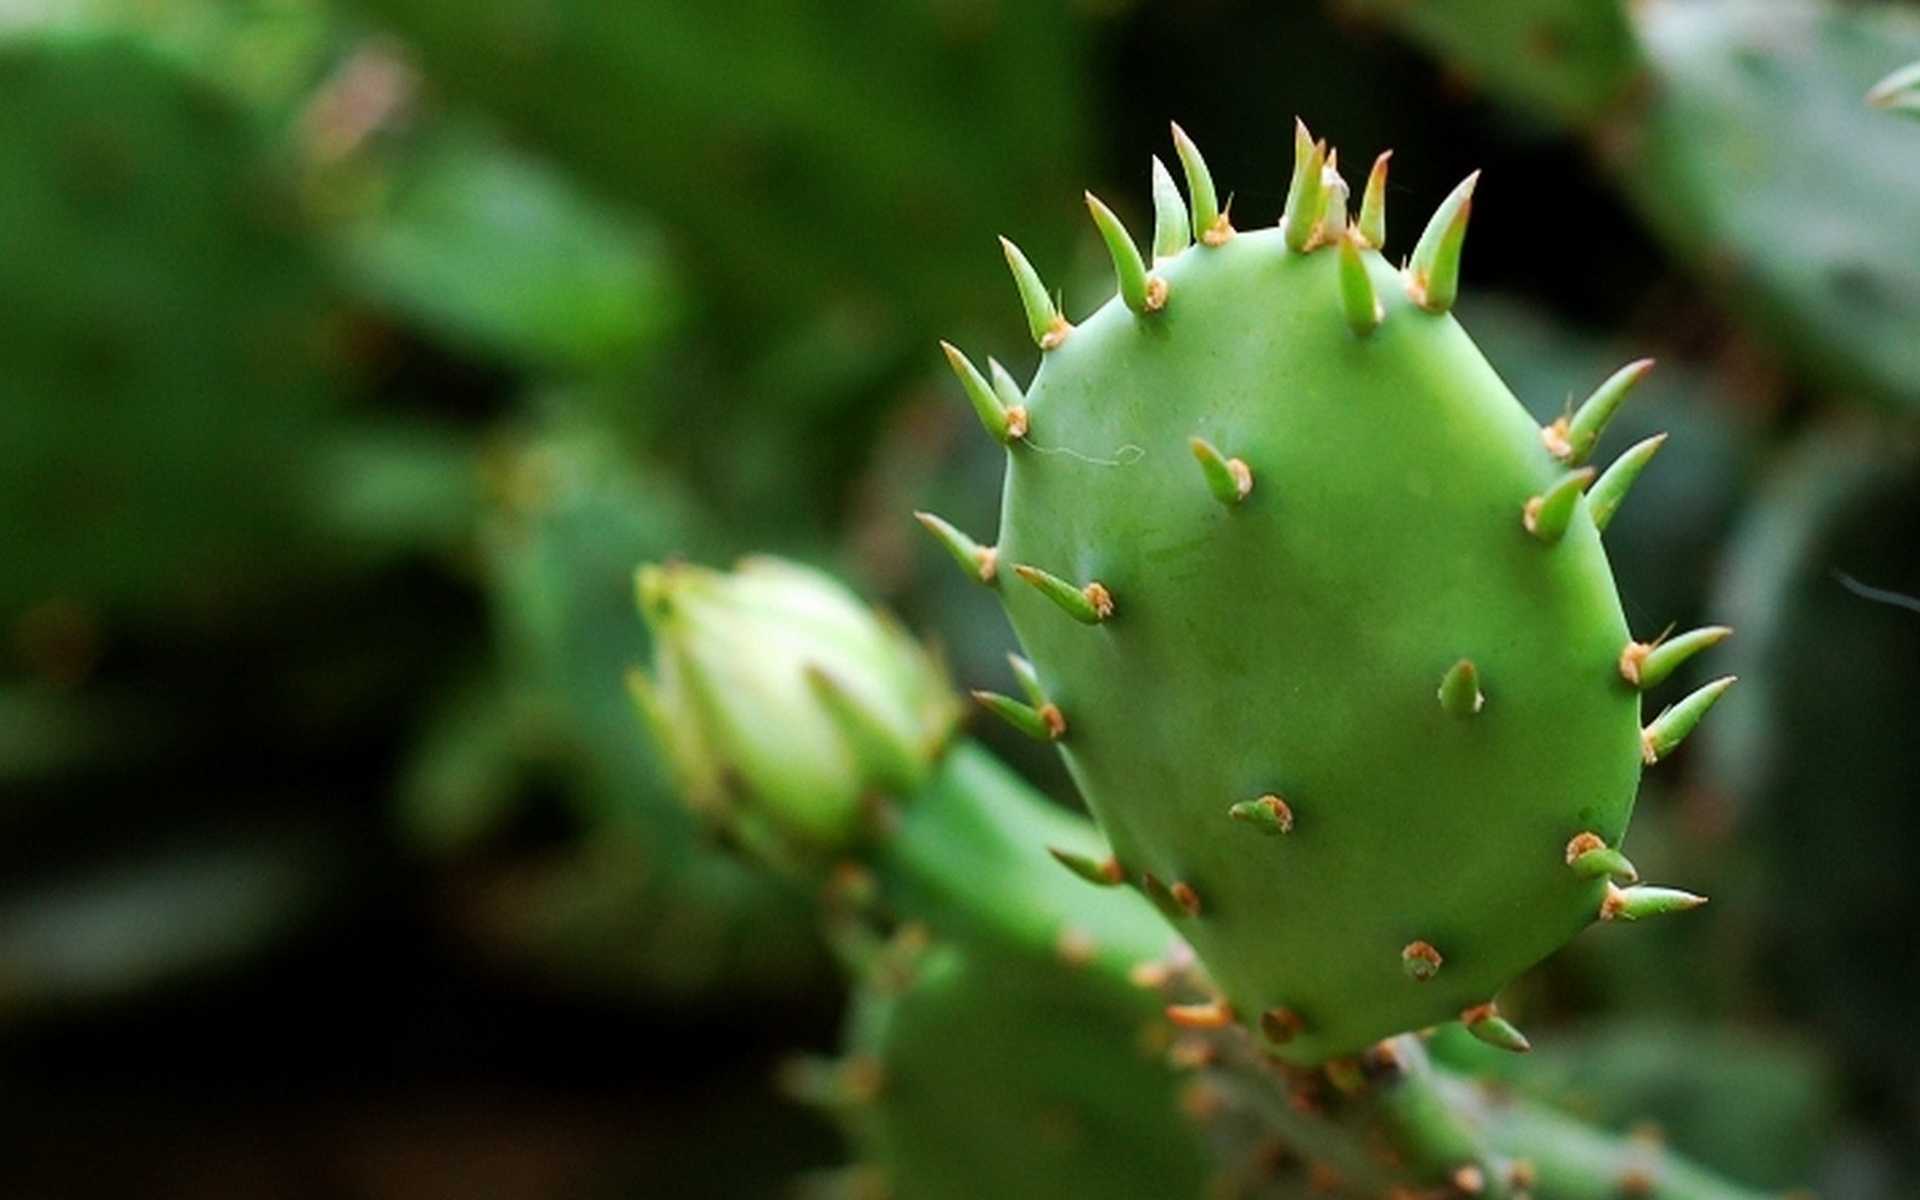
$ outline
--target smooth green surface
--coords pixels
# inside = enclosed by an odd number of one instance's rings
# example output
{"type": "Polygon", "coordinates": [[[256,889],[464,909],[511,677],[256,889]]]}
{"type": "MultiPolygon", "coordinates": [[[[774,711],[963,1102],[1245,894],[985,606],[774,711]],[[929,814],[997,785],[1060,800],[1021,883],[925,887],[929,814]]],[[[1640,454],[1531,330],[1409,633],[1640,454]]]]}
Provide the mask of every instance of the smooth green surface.
{"type": "Polygon", "coordinates": [[[1204,912],[1182,928],[1244,1018],[1284,1004],[1308,1022],[1285,1055],[1306,1062],[1349,1051],[1383,1035],[1451,1018],[1554,949],[1593,918],[1603,886],[1566,870],[1561,849],[1583,829],[1617,842],[1630,813],[1639,767],[1638,698],[1616,675],[1627,631],[1597,535],[1582,506],[1563,541],[1545,547],[1523,531],[1521,508],[1561,473],[1529,419],[1453,320],[1415,310],[1395,272],[1368,254],[1388,316],[1371,338],[1354,339],[1340,311],[1336,254],[1289,255],[1274,230],[1190,250],[1163,266],[1174,299],[1148,322],[1110,302],[1046,359],[1029,395],[1036,445],[1012,453],[1000,544],[1004,563],[1031,563],[1112,589],[1117,615],[1097,628],[1078,626],[1030,588],[1004,592],[1016,631],[1069,724],[1066,761],[1128,871],[1191,884],[1204,912]],[[1234,447],[1260,481],[1245,504],[1223,510],[1187,461],[1194,435],[1234,447]],[[1447,717],[1434,697],[1438,679],[1463,656],[1478,665],[1487,708],[1470,722],[1447,717]],[[1294,808],[1295,831],[1266,839],[1227,817],[1229,805],[1274,791],[1294,808]],[[1416,985],[1400,972],[1399,951],[1412,939],[1430,940],[1448,960],[1435,981],[1416,985]]]}

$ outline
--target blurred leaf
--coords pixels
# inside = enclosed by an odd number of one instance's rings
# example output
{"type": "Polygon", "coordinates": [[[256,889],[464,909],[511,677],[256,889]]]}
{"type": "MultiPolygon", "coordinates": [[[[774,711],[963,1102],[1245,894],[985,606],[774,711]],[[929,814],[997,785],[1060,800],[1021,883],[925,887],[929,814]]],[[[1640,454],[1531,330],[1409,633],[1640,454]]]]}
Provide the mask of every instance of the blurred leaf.
{"type": "Polygon", "coordinates": [[[17,888],[0,904],[0,1016],[13,1017],[76,1003],[97,1003],[120,999],[220,966],[266,947],[315,914],[325,902],[342,867],[338,846],[303,826],[242,838],[219,836],[161,849],[147,858],[122,865],[72,873],[37,887],[17,888]]]}
{"type": "Polygon", "coordinates": [[[1456,1024],[1444,1027],[1429,1044],[1436,1058],[1484,1079],[1494,1080],[1606,1128],[1621,1130],[1652,1126],[1676,1152],[1754,1187],[1785,1188],[1805,1180],[1826,1150],[1836,1122],[1837,1098],[1831,1071],[1811,1045],[1801,1040],[1720,1027],[1626,1017],[1538,1040],[1531,1055],[1518,1056],[1491,1049],[1456,1024]]]}
{"type": "Polygon", "coordinates": [[[242,112],[129,37],[90,35],[26,35],[0,42],[0,228],[16,232],[0,242],[0,444],[8,447],[9,467],[0,478],[0,519],[10,531],[9,554],[0,574],[0,613],[53,596],[151,605],[246,585],[305,565],[288,534],[303,524],[292,480],[333,389],[323,360],[325,293],[296,211],[275,173],[270,149],[242,112]]]}
{"type": "Polygon", "coordinates": [[[350,275],[365,295],[472,352],[502,356],[537,367],[588,368],[625,360],[669,325],[677,305],[658,247],[629,223],[555,173],[471,131],[434,133],[388,157],[394,159],[384,203],[340,232],[340,249],[350,275]]]}
{"type": "Polygon", "coordinates": [[[1888,920],[1920,909],[1920,890],[1909,856],[1915,781],[1920,775],[1920,574],[1912,531],[1920,528],[1920,447],[1877,429],[1830,429],[1798,446],[1773,474],[1734,538],[1716,606],[1738,630],[1720,664],[1744,678],[1704,733],[1711,778],[1738,804],[1742,831],[1763,857],[1766,884],[1748,898],[1765,914],[1750,951],[1764,966],[1763,981],[1798,1017],[1843,1040],[1862,1069],[1902,1076],[1916,1061],[1905,1045],[1885,1035],[1910,1017],[1920,969],[1912,956],[1887,952],[1888,920]]]}
{"type": "Polygon", "coordinates": [[[1920,403],[1920,340],[1912,336],[1913,314],[1920,311],[1920,163],[1911,128],[1864,107],[1860,98],[1893,60],[1920,56],[1920,13],[1890,5],[1842,7],[1791,0],[1756,5],[1732,0],[1660,0],[1634,9],[1658,79],[1654,101],[1621,176],[1644,214],[1677,254],[1705,273],[1732,305],[1829,386],[1910,410],[1920,403]]]}
{"type": "Polygon", "coordinates": [[[1580,124],[1600,118],[1626,97],[1643,66],[1626,12],[1627,4],[1608,0],[1337,0],[1336,7],[1394,24],[1401,31],[1444,57],[1452,71],[1535,119],[1580,124]]]}

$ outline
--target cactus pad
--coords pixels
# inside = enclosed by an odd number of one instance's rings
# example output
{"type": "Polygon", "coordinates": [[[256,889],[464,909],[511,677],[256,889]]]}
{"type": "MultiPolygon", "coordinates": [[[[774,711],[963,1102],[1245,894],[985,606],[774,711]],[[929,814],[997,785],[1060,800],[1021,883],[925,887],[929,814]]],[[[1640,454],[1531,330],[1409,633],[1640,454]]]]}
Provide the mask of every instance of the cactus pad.
{"type": "MultiPolygon", "coordinates": [[[[1124,871],[1188,937],[1242,1023],[1282,1032],[1274,1051],[1301,1063],[1349,1053],[1385,1035],[1470,1014],[1475,1032],[1519,1050],[1526,1041],[1486,1003],[1501,986],[1607,911],[1637,917],[1645,906],[1600,873],[1573,868],[1569,842],[1616,848],[1628,822],[1640,768],[1688,730],[1711,696],[1678,707],[1655,738],[1642,738],[1639,695],[1617,666],[1631,639],[1583,487],[1593,474],[1553,431],[1536,426],[1451,315],[1474,180],[1447,198],[1402,272],[1379,253],[1381,167],[1354,223],[1335,157],[1300,128],[1296,176],[1281,227],[1235,233],[1220,216],[1151,270],[1163,304],[1138,310],[1117,299],[1073,327],[1052,326],[1037,377],[1019,400],[1031,427],[1010,446],[995,586],[1037,671],[1033,692],[1065,714],[1060,749],[1124,871]]],[[[1595,410],[1617,405],[1617,380],[1596,396],[1595,410]]],[[[1195,151],[1188,177],[1205,178],[1195,151]]]]}

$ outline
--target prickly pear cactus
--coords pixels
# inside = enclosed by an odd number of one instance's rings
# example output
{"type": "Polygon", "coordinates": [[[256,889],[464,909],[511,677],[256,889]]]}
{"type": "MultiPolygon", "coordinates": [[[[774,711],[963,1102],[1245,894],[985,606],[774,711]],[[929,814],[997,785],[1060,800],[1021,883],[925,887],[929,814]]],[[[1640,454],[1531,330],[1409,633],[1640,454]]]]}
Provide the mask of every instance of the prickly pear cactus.
{"type": "Polygon", "coordinates": [[[1036,736],[1054,740],[1112,845],[1111,861],[1070,863],[1093,881],[1138,886],[1189,939],[1224,994],[1214,1006],[1180,1010],[1183,1023],[1250,1023],[1284,1059],[1306,1063],[1350,1053],[1383,1036],[1460,1017],[1486,1039],[1520,1050],[1526,1041],[1491,1005],[1498,988],[1597,919],[1633,919],[1700,903],[1688,893],[1639,886],[1620,851],[1641,768],[1669,751],[1731,681],[1713,683],[1642,728],[1640,693],[1725,632],[1705,629],[1652,647],[1633,640],[1599,535],[1660,439],[1632,447],[1597,481],[1585,461],[1600,430],[1650,363],[1623,368],[1578,409],[1543,429],[1530,419],[1451,314],[1476,179],[1449,195],[1400,271],[1384,257],[1386,155],[1375,163],[1356,217],[1334,151],[1299,127],[1287,209],[1278,227],[1234,230],[1197,149],[1175,128],[1191,206],[1156,163],[1156,229],[1150,265],[1106,206],[1087,198],[1116,264],[1121,296],[1071,325],[1019,250],[1005,248],[1044,361],[1025,391],[996,363],[985,376],[953,347],[947,352],[986,428],[1009,447],[1000,540],[987,548],[928,514],[922,519],[972,575],[998,590],[1033,667],[1021,672],[1026,701],[985,694],[982,702],[1036,736]]]}

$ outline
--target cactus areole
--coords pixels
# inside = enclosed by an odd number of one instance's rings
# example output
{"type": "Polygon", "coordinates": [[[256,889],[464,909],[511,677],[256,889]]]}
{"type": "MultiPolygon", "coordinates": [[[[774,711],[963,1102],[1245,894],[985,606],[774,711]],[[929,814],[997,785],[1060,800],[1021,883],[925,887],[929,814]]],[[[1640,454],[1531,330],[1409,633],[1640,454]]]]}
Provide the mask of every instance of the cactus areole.
{"type": "Polygon", "coordinates": [[[1463,1018],[1489,1041],[1525,1047],[1490,1002],[1504,984],[1636,893],[1590,852],[1620,846],[1642,769],[1686,734],[1712,697],[1677,705],[1659,737],[1642,728],[1640,688],[1620,667],[1632,639],[1586,495],[1581,458],[1620,399],[1617,379],[1586,409],[1544,431],[1534,424],[1451,313],[1474,179],[1448,197],[1403,269],[1385,259],[1384,155],[1353,220],[1335,156],[1300,129],[1287,210],[1278,227],[1234,231],[1192,144],[1176,133],[1196,208],[1189,219],[1172,188],[1156,188],[1158,234],[1148,280],[1130,239],[1112,237],[1112,213],[1094,206],[1122,283],[1120,296],[1071,325],[1020,257],[1014,265],[1043,361],[1018,403],[1025,432],[1009,445],[994,587],[1033,666],[1031,691],[1065,716],[1057,747],[1110,842],[1119,879],[1181,903],[1161,907],[1198,953],[1232,1013],[1286,1059],[1305,1064],[1351,1053],[1386,1035],[1463,1018]],[[1589,434],[1572,454],[1566,428],[1589,434]]]}

